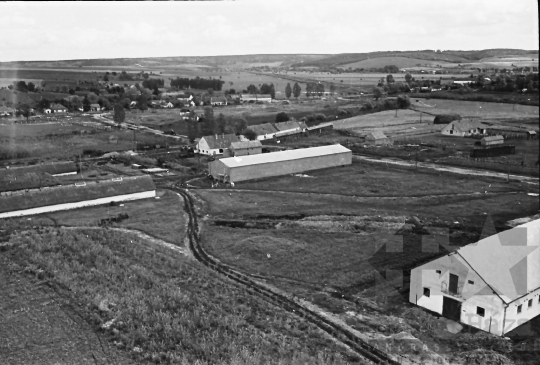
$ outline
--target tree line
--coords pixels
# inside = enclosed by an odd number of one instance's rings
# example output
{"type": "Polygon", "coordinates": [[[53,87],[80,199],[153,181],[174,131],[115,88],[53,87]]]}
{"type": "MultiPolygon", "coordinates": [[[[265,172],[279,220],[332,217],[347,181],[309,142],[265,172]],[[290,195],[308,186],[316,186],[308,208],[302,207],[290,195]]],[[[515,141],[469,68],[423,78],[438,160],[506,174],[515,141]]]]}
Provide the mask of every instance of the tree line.
{"type": "Polygon", "coordinates": [[[221,91],[222,87],[225,82],[221,80],[217,79],[205,79],[198,77],[194,79],[184,78],[177,77],[176,79],[171,79],[171,87],[175,87],[178,89],[212,89],[216,91],[221,91]]]}

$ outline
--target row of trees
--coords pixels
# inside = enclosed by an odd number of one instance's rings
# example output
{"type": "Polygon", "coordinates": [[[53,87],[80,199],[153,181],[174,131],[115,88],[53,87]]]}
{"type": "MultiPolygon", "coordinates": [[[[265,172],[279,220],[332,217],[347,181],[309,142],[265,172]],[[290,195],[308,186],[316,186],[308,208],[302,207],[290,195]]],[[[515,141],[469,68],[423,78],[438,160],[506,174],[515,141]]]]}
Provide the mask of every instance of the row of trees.
{"type": "Polygon", "coordinates": [[[177,77],[176,79],[171,79],[171,87],[175,87],[178,89],[212,89],[216,91],[221,91],[222,87],[225,82],[221,80],[217,79],[205,79],[198,77],[194,79],[184,78],[177,77]]]}

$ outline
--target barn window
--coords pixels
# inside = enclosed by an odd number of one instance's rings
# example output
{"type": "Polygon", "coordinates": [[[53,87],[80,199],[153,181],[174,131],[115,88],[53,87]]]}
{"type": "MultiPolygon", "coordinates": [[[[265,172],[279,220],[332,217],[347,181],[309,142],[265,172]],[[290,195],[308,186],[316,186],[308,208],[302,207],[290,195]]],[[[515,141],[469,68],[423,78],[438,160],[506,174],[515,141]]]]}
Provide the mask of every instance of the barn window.
{"type": "Polygon", "coordinates": [[[472,285],[474,285],[474,281],[470,280],[468,280],[468,283],[472,285]]]}
{"type": "Polygon", "coordinates": [[[532,307],[533,301],[531,298],[528,302],[528,307],[532,307]]]}
{"type": "Polygon", "coordinates": [[[522,311],[522,305],[519,305],[517,308],[517,313],[521,313],[522,311]]]}
{"type": "Polygon", "coordinates": [[[223,153],[223,149],[219,149],[219,152],[222,153],[223,153]]]}
{"type": "Polygon", "coordinates": [[[436,270],[437,275],[438,274],[441,274],[441,270],[436,270]]]}
{"type": "Polygon", "coordinates": [[[423,295],[426,297],[430,297],[430,289],[428,288],[423,288],[423,295]]]}
{"type": "Polygon", "coordinates": [[[477,309],[476,314],[483,317],[485,316],[485,309],[481,307],[477,307],[477,309]]]}

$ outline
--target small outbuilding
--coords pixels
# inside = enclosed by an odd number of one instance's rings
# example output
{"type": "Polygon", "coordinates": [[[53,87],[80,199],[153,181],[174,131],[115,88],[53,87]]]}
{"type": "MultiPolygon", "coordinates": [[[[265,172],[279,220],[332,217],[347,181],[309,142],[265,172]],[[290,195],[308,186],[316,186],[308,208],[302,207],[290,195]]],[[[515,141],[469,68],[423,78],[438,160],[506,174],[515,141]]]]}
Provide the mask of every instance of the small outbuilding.
{"type": "Polygon", "coordinates": [[[348,149],[338,144],[334,145],[316,147],[259,154],[247,156],[224,158],[209,162],[209,171],[211,176],[215,179],[226,182],[236,182],[297,173],[314,170],[347,165],[352,164],[352,152],[348,149]]]}
{"type": "Polygon", "coordinates": [[[500,135],[495,135],[497,136],[487,136],[481,139],[480,144],[483,146],[488,146],[504,144],[504,137],[500,135]]]}
{"type": "Polygon", "coordinates": [[[235,142],[232,142],[229,148],[230,150],[230,155],[233,157],[238,156],[253,155],[262,153],[262,143],[258,140],[253,141],[235,142]]]}
{"type": "Polygon", "coordinates": [[[391,144],[391,140],[381,131],[374,131],[370,132],[366,135],[365,140],[366,144],[371,145],[386,145],[391,144]]]}
{"type": "Polygon", "coordinates": [[[532,130],[528,131],[527,132],[527,139],[536,139],[538,137],[538,133],[536,131],[532,130]]]}

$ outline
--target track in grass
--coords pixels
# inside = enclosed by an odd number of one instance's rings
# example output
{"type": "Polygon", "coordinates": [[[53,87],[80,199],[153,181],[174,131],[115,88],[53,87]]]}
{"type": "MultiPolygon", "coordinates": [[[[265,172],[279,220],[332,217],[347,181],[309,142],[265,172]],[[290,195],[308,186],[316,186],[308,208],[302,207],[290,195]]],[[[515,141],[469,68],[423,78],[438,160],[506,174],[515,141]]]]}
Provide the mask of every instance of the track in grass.
{"type": "Polygon", "coordinates": [[[243,286],[251,293],[260,297],[269,302],[282,308],[291,313],[301,317],[310,322],[348,346],[358,354],[376,364],[400,364],[396,360],[357,337],[354,333],[330,321],[314,311],[308,309],[288,298],[284,295],[273,291],[258,283],[249,278],[249,276],[239,272],[224,264],[207,254],[201,246],[197,219],[191,195],[184,190],[174,187],[173,190],[181,195],[184,199],[186,212],[188,213],[189,219],[187,234],[189,241],[189,245],[195,258],[204,265],[217,272],[226,276],[230,279],[243,286]]]}

